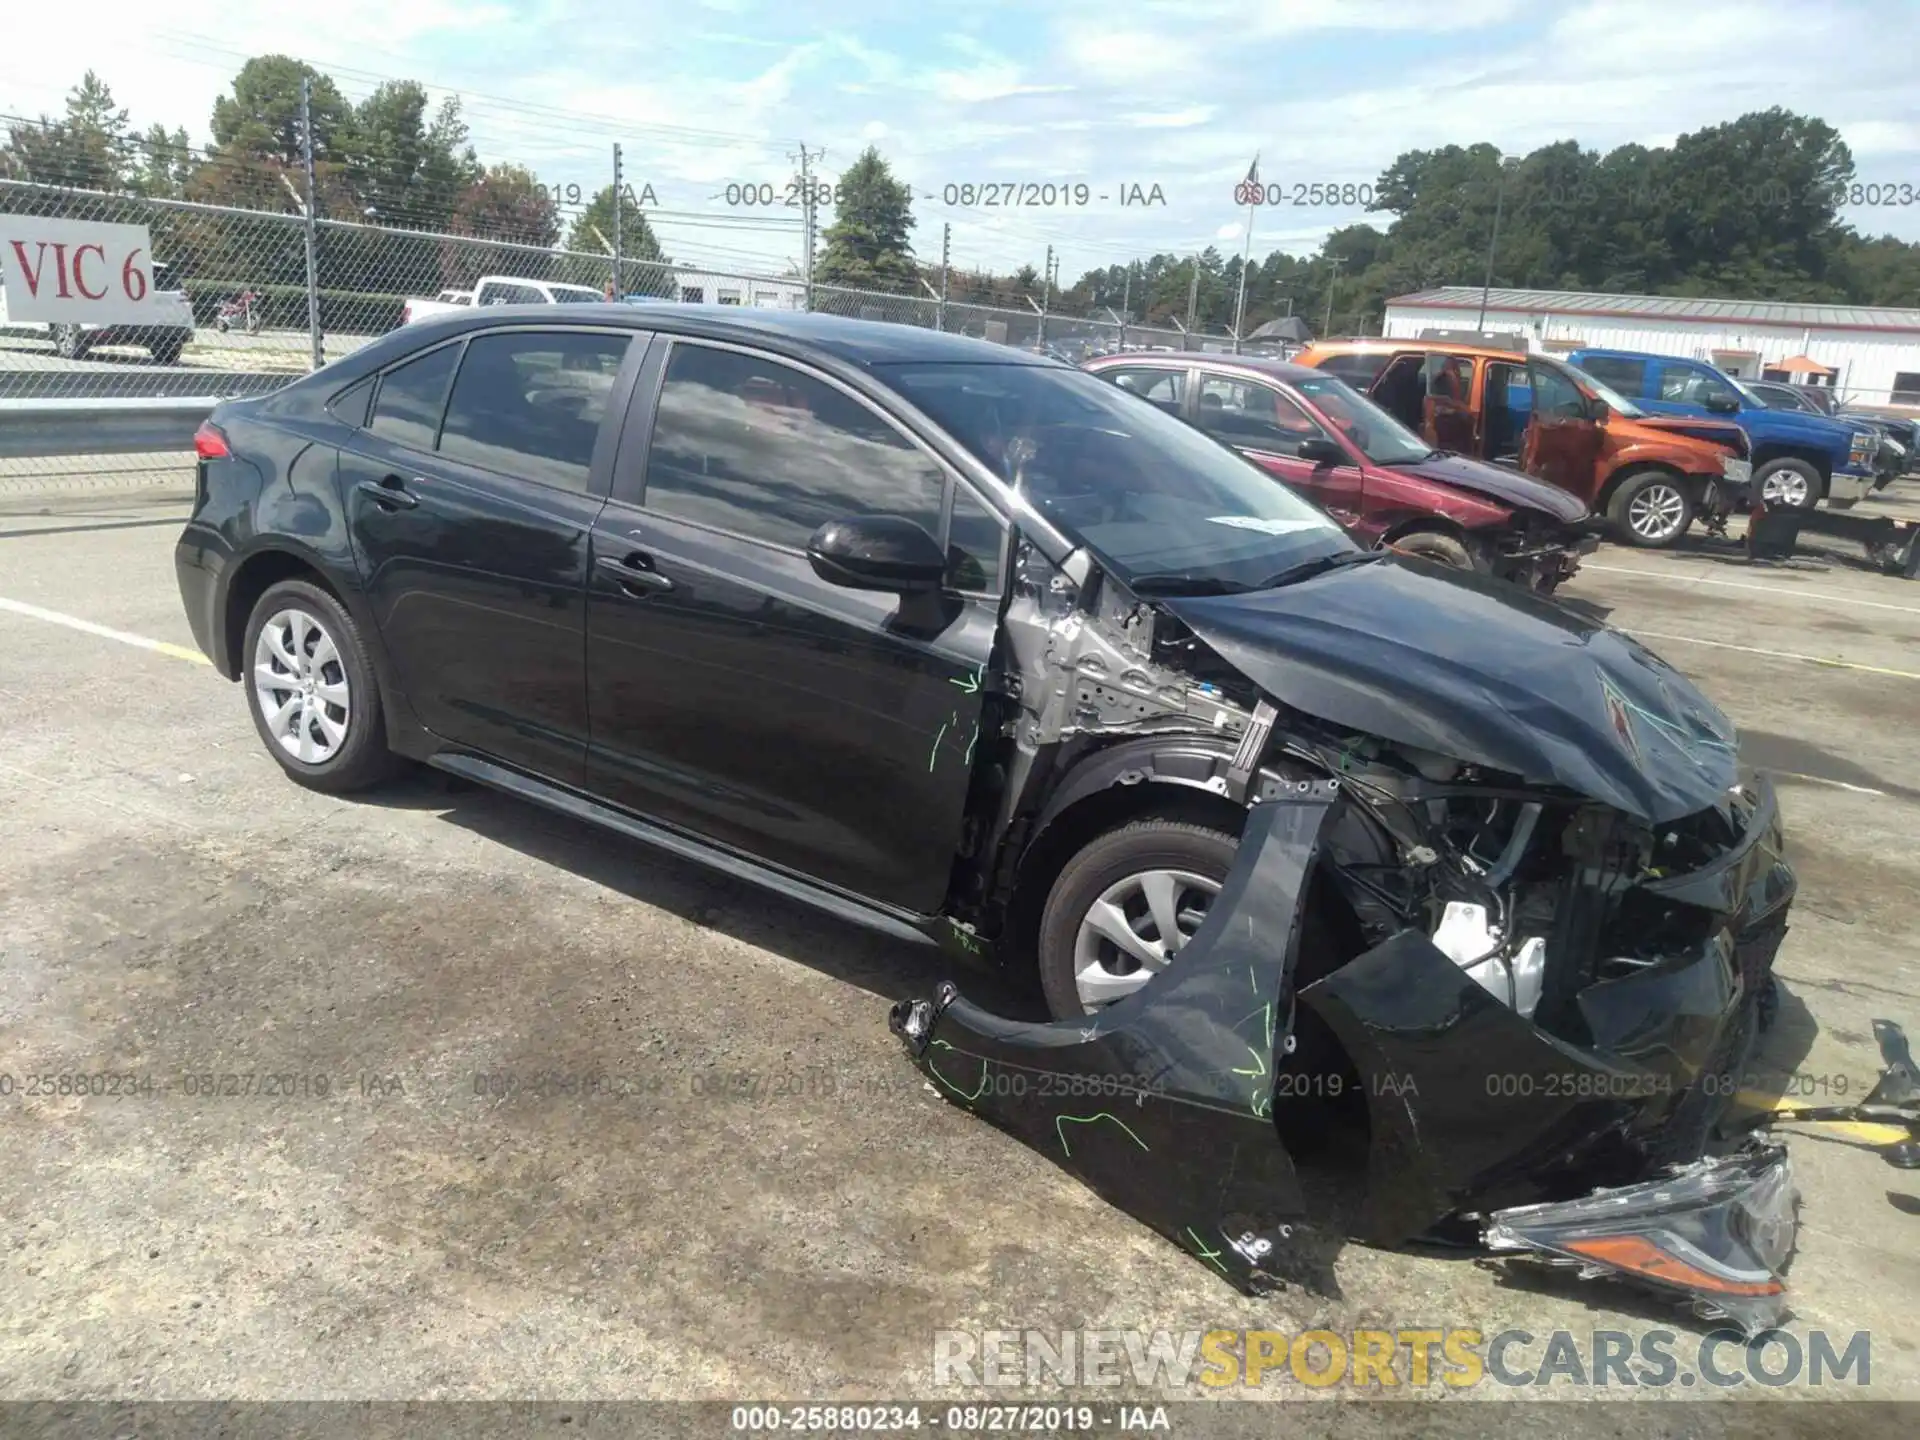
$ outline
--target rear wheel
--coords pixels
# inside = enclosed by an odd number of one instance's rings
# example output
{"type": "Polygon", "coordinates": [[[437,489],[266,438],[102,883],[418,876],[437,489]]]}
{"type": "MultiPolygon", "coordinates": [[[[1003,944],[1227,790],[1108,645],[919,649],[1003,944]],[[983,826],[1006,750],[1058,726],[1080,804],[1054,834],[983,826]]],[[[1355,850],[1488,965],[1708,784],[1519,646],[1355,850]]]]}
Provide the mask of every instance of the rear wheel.
{"type": "Polygon", "coordinates": [[[1389,544],[1388,548],[1403,554],[1412,555],[1456,568],[1470,570],[1476,568],[1467,546],[1456,537],[1436,531],[1416,531],[1401,536],[1389,544]]]}
{"type": "Polygon", "coordinates": [[[1642,548],[1668,548],[1677,542],[1690,527],[1694,516],[1694,503],[1686,485],[1667,471],[1651,470],[1632,473],[1619,482],[1607,509],[1617,534],[1625,543],[1642,548]]]}
{"type": "Polygon", "coordinates": [[[1059,1020],[1087,1015],[1133,993],[1166,968],[1200,926],[1231,868],[1238,841],[1228,833],[1185,821],[1151,818],[1131,822],[1094,838],[1065,865],[1052,886],[1038,926],[1038,963],[1042,987],[1051,1013],[1059,1020]]]}
{"type": "Polygon", "coordinates": [[[60,357],[68,359],[78,359],[84,357],[88,349],[85,334],[77,324],[63,324],[54,326],[53,337],[56,352],[60,357]]]}
{"type": "Polygon", "coordinates": [[[184,347],[185,338],[176,334],[157,341],[149,346],[150,354],[154,361],[163,366],[171,366],[178,361],[184,347]]]}
{"type": "Polygon", "coordinates": [[[365,788],[389,777],[401,764],[387,749],[381,699],[372,667],[353,619],[331,595],[310,582],[289,579],[269,587],[255,605],[246,630],[243,676],[255,725],[273,758],[298,784],[337,794],[365,788]]]}

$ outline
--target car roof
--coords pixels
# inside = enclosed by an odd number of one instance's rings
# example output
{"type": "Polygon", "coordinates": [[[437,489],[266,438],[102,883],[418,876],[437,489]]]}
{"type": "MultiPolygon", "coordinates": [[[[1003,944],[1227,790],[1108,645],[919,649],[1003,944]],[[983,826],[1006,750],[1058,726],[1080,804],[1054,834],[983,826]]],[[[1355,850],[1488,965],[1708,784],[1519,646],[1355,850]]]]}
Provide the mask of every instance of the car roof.
{"type": "Polygon", "coordinates": [[[656,333],[774,344],[790,352],[816,352],[862,367],[909,363],[980,363],[1072,367],[1021,348],[908,324],[814,313],[675,302],[643,305],[604,301],[598,304],[489,306],[448,317],[434,317],[411,329],[448,335],[503,323],[536,320],[544,324],[619,324],[656,333]]]}
{"type": "Polygon", "coordinates": [[[1564,358],[1551,355],[1537,356],[1531,353],[1499,347],[1434,339],[1423,339],[1412,337],[1387,337],[1352,340],[1315,342],[1307,347],[1307,352],[1330,354],[1384,354],[1423,351],[1470,357],[1509,361],[1537,358],[1551,359],[1564,358]]]}
{"type": "Polygon", "coordinates": [[[1325,372],[1270,357],[1221,355],[1204,352],[1175,352],[1170,353],[1136,352],[1098,357],[1085,365],[1089,371],[1139,367],[1169,369],[1200,365],[1210,369],[1239,370],[1291,381],[1326,380],[1325,372]]]}

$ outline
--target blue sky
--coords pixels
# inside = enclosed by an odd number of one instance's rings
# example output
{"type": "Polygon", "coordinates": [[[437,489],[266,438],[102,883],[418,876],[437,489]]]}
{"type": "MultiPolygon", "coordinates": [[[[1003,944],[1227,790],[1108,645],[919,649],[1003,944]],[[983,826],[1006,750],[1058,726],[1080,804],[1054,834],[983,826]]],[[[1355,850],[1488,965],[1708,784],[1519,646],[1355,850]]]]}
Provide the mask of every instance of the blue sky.
{"type": "MultiPolygon", "coordinates": [[[[81,28],[54,7],[14,7],[0,59],[0,112],[58,111],[64,92],[91,64],[143,127],[157,120],[204,138],[210,105],[246,55],[279,49],[330,71],[352,98],[401,75],[462,94],[482,158],[522,162],[548,184],[603,185],[617,138],[632,182],[652,184],[668,252],[692,263],[774,266],[798,257],[797,210],[726,206],[727,182],[785,186],[799,145],[824,152],[829,178],[872,142],[917,189],[915,248],[936,257],[948,221],[956,263],[1006,269],[1058,250],[1063,276],[1158,250],[1238,249],[1245,215],[1230,198],[1256,149],[1267,181],[1369,184],[1404,149],[1488,140],[1513,153],[1567,137],[1593,148],[1669,142],[1677,134],[1777,103],[1827,119],[1851,144],[1861,180],[1920,183],[1920,5],[1911,0],[1596,0],[1183,0],[881,3],[874,0],[351,0],[275,8],[239,0],[96,0],[81,28]],[[1086,181],[1094,194],[1159,185],[1165,205],[971,209],[941,203],[945,185],[970,181],[1086,181]]],[[[1318,205],[1261,212],[1253,249],[1310,251],[1329,229],[1366,217],[1361,206],[1318,205]]],[[[1851,214],[1861,228],[1920,240],[1920,204],[1851,214]]]]}

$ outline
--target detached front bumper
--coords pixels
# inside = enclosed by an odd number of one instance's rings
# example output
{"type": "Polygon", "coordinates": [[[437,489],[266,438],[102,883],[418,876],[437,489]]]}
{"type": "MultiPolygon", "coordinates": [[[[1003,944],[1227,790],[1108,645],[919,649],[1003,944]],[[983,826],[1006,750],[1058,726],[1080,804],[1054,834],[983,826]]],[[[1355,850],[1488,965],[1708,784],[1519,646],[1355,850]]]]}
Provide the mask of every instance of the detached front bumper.
{"type": "MultiPolygon", "coordinates": [[[[1342,1229],[1375,1244],[1400,1245],[1446,1222],[1516,1206],[1561,1206],[1602,1187],[1639,1187],[1666,1165],[1694,1162],[1737,1086],[1794,889],[1771,788],[1761,781],[1744,793],[1739,840],[1702,868],[1642,882],[1659,908],[1705,912],[1706,941],[1626,975],[1585,985],[1574,997],[1589,1043],[1572,1044],[1512,1008],[1416,929],[1403,930],[1296,992],[1295,974],[1305,890],[1344,799],[1336,782],[1281,784],[1250,810],[1235,863],[1203,926],[1173,968],[1107,1009],[1082,1020],[1030,1024],[988,1014],[944,983],[932,1000],[905,1000],[893,1007],[890,1026],[939,1093],[1021,1139],[1251,1294],[1288,1279],[1315,1285],[1329,1274],[1303,1226],[1305,1207],[1276,1107],[1310,1105],[1336,1085],[1357,1085],[1367,1106],[1371,1144],[1366,1202],[1342,1229]],[[1306,1074],[1295,1032],[1303,1008],[1333,1034],[1358,1077],[1306,1074]]],[[[1514,1237],[1547,1234],[1507,1215],[1514,1237]]]]}

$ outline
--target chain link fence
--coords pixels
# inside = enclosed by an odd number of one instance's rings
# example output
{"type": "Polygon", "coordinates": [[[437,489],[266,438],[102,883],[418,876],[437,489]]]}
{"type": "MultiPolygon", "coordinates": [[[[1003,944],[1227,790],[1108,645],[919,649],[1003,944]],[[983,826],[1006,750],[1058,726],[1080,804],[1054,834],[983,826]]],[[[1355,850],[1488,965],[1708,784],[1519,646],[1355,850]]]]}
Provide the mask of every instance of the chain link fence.
{"type": "MultiPolygon", "coordinates": [[[[0,313],[0,411],[38,402],[158,402],[167,398],[218,399],[264,393],[422,317],[454,305],[535,300],[585,301],[618,296],[633,303],[699,303],[820,312],[963,334],[1072,361],[1125,349],[1232,349],[1231,338],[1125,323],[1109,311],[1104,318],[1041,312],[1032,302],[943,301],[928,287],[918,296],[807,283],[798,276],[681,264],[565,249],[512,234],[462,234],[332,218],[306,219],[294,183],[278,174],[256,197],[264,207],[283,189],[286,209],[254,208],[91,190],[18,179],[0,179],[0,213],[146,225],[151,236],[159,317],[151,326],[109,328],[12,320],[0,313]]],[[[67,457],[20,456],[16,443],[0,459],[0,487],[36,480],[72,489],[87,473],[67,457]]],[[[174,455],[101,455],[91,468],[102,476],[181,465],[174,455]]]]}

